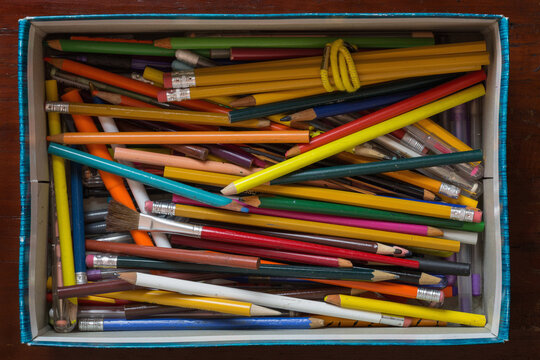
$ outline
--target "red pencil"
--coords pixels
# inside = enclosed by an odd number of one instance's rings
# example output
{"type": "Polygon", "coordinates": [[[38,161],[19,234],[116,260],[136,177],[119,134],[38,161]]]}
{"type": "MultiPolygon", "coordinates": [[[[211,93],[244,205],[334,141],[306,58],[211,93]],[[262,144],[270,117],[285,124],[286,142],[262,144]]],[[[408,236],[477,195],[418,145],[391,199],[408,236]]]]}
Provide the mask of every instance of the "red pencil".
{"type": "Polygon", "coordinates": [[[470,73],[426,91],[412,97],[391,105],[326,132],[311,139],[310,143],[297,145],[290,149],[286,154],[287,157],[292,157],[316,148],[354,133],[419,107],[473,85],[486,79],[485,71],[481,70],[470,73]]]}
{"type": "Polygon", "coordinates": [[[294,262],[319,266],[338,267],[352,267],[352,263],[348,260],[335,257],[297,253],[287,251],[283,251],[254,247],[244,246],[212,241],[208,241],[180,235],[171,235],[170,242],[175,245],[186,246],[202,249],[253,256],[264,258],[290,262],[294,262]]]}

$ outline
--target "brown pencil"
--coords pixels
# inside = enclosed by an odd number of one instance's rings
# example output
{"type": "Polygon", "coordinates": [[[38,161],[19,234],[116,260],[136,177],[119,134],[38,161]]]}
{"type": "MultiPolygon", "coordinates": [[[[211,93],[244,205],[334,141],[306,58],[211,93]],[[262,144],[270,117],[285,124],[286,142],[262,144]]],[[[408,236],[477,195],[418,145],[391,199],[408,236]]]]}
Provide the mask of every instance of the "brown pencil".
{"type": "Polygon", "coordinates": [[[109,132],[111,133],[95,132],[63,133],[46,137],[48,141],[67,144],[215,144],[256,143],[305,143],[309,142],[309,131],[292,131],[235,131],[201,132],[197,131],[175,132],[109,132]]]}
{"type": "Polygon", "coordinates": [[[185,262],[233,267],[252,269],[258,269],[259,265],[259,259],[254,257],[224,254],[215,252],[199,251],[176,249],[169,249],[154,247],[148,247],[130,244],[101,242],[94,240],[86,240],[86,251],[94,251],[143,257],[162,260],[178,261],[185,262]]]}

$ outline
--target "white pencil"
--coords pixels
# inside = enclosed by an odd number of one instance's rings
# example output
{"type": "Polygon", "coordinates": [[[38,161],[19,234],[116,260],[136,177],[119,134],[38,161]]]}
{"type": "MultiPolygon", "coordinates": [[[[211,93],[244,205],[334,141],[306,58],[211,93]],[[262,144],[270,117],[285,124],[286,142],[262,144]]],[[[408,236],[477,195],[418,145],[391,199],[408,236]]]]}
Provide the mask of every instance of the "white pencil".
{"type": "Polygon", "coordinates": [[[451,229],[442,229],[444,234],[440,238],[451,240],[455,240],[460,242],[464,244],[476,245],[478,238],[478,232],[463,231],[451,229]]]}
{"type": "MultiPolygon", "coordinates": [[[[126,179],[133,196],[141,212],[146,214],[145,205],[146,201],[150,200],[143,184],[137,181],[126,179]]],[[[118,132],[119,130],[113,118],[101,116],[98,119],[102,127],[105,132],[118,132]]],[[[170,242],[165,234],[157,232],[153,232],[151,235],[156,246],[159,247],[171,248],[170,242]]],[[[110,144],[113,150],[118,147],[123,147],[126,145],[110,144]]],[[[129,166],[133,166],[130,162],[124,161],[118,161],[121,163],[129,166]]]]}
{"type": "Polygon", "coordinates": [[[223,298],[233,300],[249,302],[263,306],[320,315],[330,316],[349,319],[401,327],[409,326],[411,320],[408,318],[385,315],[378,313],[347,309],[316,301],[251,291],[210,284],[196,282],[159,276],[133,272],[127,272],[119,275],[120,278],[134,285],[145,287],[171,291],[189,295],[205,296],[223,298]]]}

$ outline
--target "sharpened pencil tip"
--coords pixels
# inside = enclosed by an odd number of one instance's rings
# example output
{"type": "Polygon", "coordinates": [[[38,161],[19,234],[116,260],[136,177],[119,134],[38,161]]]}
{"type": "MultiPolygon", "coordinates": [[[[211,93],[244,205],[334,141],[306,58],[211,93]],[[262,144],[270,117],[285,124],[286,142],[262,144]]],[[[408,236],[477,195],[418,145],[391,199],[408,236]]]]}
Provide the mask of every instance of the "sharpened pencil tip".
{"type": "Polygon", "coordinates": [[[291,121],[291,116],[286,116],[284,117],[283,117],[279,120],[283,122],[290,121],[291,121]]]}
{"type": "Polygon", "coordinates": [[[230,184],[226,186],[226,187],[221,190],[221,193],[224,195],[232,195],[237,194],[237,191],[235,186],[234,183],[230,183],[230,184]]]}

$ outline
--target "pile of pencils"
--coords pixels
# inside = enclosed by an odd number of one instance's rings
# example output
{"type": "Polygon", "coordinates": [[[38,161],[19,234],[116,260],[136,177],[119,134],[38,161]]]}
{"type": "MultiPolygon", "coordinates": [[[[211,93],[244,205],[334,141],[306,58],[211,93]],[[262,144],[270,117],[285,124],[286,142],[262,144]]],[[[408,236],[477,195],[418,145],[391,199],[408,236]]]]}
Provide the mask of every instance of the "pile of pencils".
{"type": "Polygon", "coordinates": [[[481,102],[489,57],[483,41],[436,45],[433,36],[410,34],[392,36],[257,34],[250,36],[209,36],[199,35],[148,40],[120,38],[75,37],[46,42],[46,104],[53,177],[51,219],[51,323],[58,332],[78,331],[236,329],[304,329],[325,327],[486,325],[485,315],[473,313],[472,297],[482,294],[479,282],[480,252],[475,246],[484,227],[478,202],[482,193],[481,102]],[[327,62],[329,43],[343,38],[354,65],[347,70],[358,77],[360,88],[340,92],[345,60],[327,62]],[[452,300],[459,284],[459,304],[452,300]],[[326,85],[321,66],[330,74],[326,85]]]}

